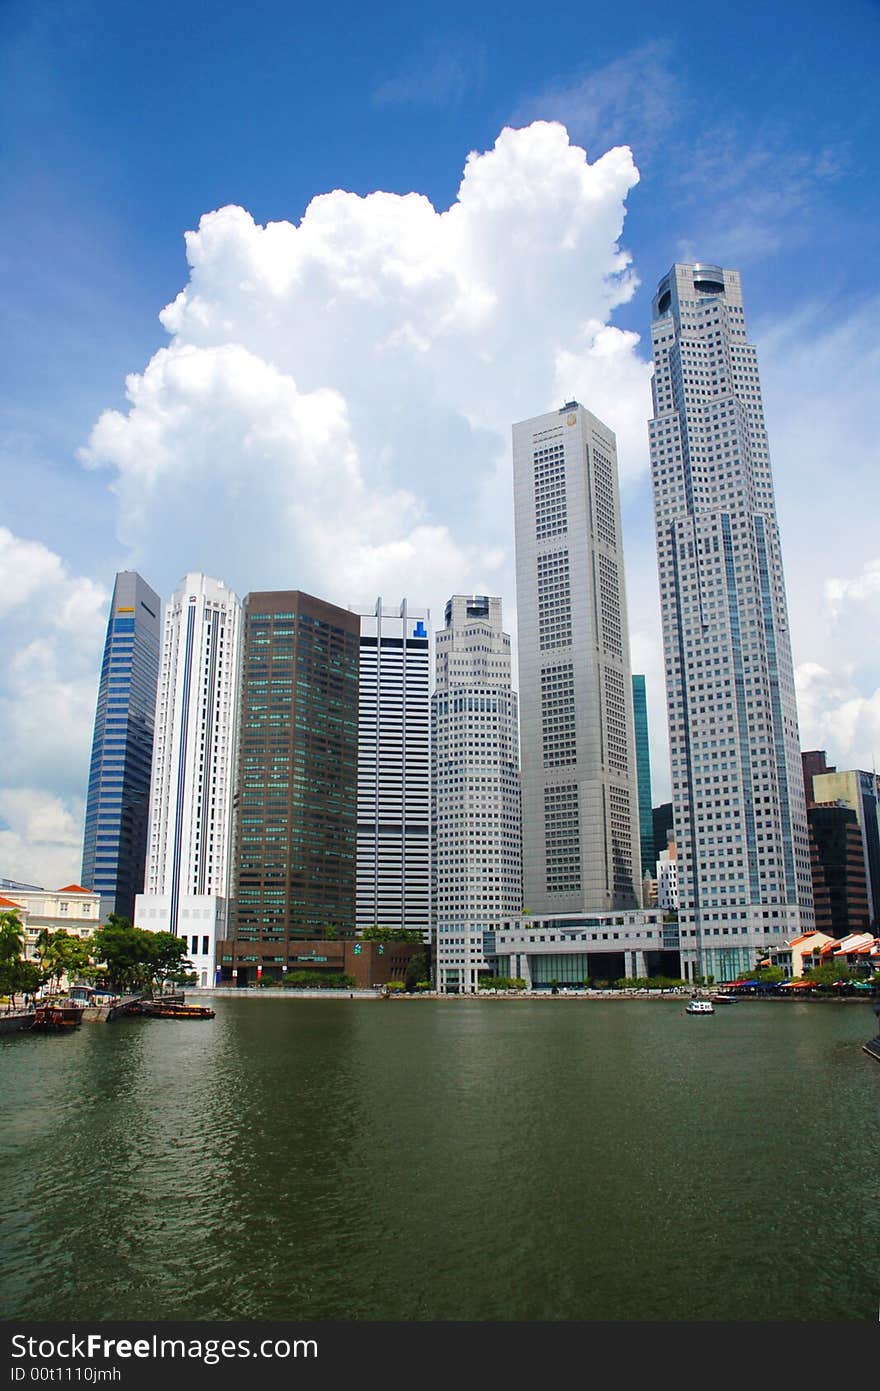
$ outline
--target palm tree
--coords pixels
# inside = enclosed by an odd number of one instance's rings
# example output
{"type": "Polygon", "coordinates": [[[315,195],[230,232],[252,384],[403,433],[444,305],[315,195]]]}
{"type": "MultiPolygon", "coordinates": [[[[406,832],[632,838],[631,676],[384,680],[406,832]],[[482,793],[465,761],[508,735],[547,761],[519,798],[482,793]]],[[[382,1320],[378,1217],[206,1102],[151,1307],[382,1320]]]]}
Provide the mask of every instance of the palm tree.
{"type": "Polygon", "coordinates": [[[14,911],[7,911],[0,914],[0,961],[8,962],[20,959],[24,952],[25,936],[24,929],[20,919],[14,911]]]}
{"type": "Polygon", "coordinates": [[[38,934],[36,939],[35,946],[38,959],[42,968],[45,969],[48,967],[52,953],[52,937],[53,935],[49,929],[44,927],[38,934]]]}

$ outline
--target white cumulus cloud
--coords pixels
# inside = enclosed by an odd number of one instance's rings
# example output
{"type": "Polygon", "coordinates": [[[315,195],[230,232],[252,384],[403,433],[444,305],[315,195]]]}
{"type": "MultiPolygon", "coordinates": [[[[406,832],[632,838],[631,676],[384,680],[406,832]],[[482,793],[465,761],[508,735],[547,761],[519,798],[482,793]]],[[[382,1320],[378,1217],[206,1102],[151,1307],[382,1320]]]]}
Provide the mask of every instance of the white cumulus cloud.
{"type": "Polygon", "coordinates": [[[875,558],[865,563],[860,574],[854,578],[832,577],[825,581],[825,596],[829,604],[832,615],[836,616],[845,608],[877,597],[880,593],[880,558],[875,558]]]}
{"type": "Polygon", "coordinates": [[[513,601],[509,438],[511,422],[553,407],[576,390],[620,428],[628,443],[624,469],[634,473],[645,466],[646,368],[636,359],[636,338],[608,326],[612,309],[629,298],[636,283],[619,243],[627,193],[639,179],[628,148],[614,148],[591,164],[558,123],[537,122],[522,130],[504,129],[490,152],[468,156],[457,199],[445,212],[417,193],[357,195],[340,190],[314,198],[300,221],[259,224],[240,206],[208,212],[186,237],[190,282],[160,316],[172,339],[127,386],[128,410],[106,412],[96,424],[82,457],[89,466],[113,469],[121,537],[138,563],[155,553],[158,534],[169,579],[195,566],[218,573],[240,591],[276,585],[301,587],[341,603],[368,603],[379,593],[441,607],[449,593],[487,583],[513,601]]]}
{"type": "Polygon", "coordinates": [[[869,770],[875,767],[880,757],[880,686],[865,696],[846,672],[833,673],[818,663],[806,662],[797,667],[795,673],[798,702],[801,745],[802,749],[821,749],[827,751],[830,763],[843,770],[855,768],[869,770]]]}
{"type": "Polygon", "coordinates": [[[0,526],[0,616],[3,620],[5,653],[0,670],[0,746],[4,752],[0,768],[0,876],[51,885],[69,882],[79,875],[82,846],[82,814],[97,693],[101,646],[110,594],[90,578],[73,574],[62,558],[41,543],[17,536],[0,526]]]}
{"type": "Polygon", "coordinates": [[[53,890],[79,880],[82,851],[82,803],[77,803],[73,809],[51,794],[32,788],[0,789],[0,866],[4,867],[3,876],[25,883],[33,883],[53,890]]]}

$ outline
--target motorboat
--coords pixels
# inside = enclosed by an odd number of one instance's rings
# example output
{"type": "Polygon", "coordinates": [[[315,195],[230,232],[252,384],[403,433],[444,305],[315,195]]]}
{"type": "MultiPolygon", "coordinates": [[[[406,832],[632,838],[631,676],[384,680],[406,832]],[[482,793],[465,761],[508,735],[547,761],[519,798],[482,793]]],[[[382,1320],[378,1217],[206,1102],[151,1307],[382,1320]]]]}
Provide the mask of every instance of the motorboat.
{"type": "Polygon", "coordinates": [[[34,1012],[32,1029],[37,1032],[64,1031],[77,1027],[82,1023],[83,1011],[81,1006],[67,999],[57,999],[38,1003],[34,1012]]]}
{"type": "Polygon", "coordinates": [[[686,1007],[686,1013],[691,1014],[714,1014],[714,1005],[711,1000],[694,998],[689,1001],[686,1007]]]}

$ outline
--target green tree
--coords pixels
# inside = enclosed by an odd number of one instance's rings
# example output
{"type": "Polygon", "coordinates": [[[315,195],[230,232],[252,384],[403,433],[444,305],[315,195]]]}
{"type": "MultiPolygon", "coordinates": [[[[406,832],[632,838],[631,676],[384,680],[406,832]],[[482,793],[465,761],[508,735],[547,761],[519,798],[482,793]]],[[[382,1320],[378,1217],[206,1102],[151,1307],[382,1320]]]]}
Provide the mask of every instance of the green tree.
{"type": "Polygon", "coordinates": [[[52,940],[54,934],[49,929],[44,927],[39,932],[36,939],[35,947],[38,961],[44,970],[49,971],[52,940]]]}
{"type": "Polygon", "coordinates": [[[36,962],[23,959],[14,964],[17,989],[24,993],[33,996],[44,982],[45,975],[36,962]]]}
{"type": "Polygon", "coordinates": [[[0,912],[0,962],[4,962],[17,960],[24,954],[25,934],[22,923],[18,915],[13,911],[0,912]]]}
{"type": "Polygon", "coordinates": [[[133,926],[131,920],[124,916],[114,913],[108,915],[106,926],[116,928],[130,930],[133,926]]]}
{"type": "Polygon", "coordinates": [[[167,932],[151,932],[132,926],[127,919],[112,914],[107,924],[94,935],[92,952],[96,961],[105,963],[107,983],[117,990],[133,992],[161,985],[168,981],[177,983],[191,979],[192,963],[187,956],[186,939],[167,932]]]}
{"type": "Polygon", "coordinates": [[[422,942],[422,933],[416,929],[395,929],[381,925],[363,929],[359,936],[365,941],[388,942],[422,942]]]}
{"type": "Polygon", "coordinates": [[[766,958],[759,955],[753,964],[744,975],[743,979],[753,979],[767,983],[777,983],[785,979],[785,974],[781,967],[772,965],[766,962],[766,958]]]}
{"type": "Polygon", "coordinates": [[[288,988],[339,989],[353,989],[357,985],[356,978],[347,973],[335,972],[329,972],[318,969],[310,970],[304,970],[288,971],[283,978],[283,985],[288,988]]]}
{"type": "Polygon", "coordinates": [[[14,1007],[18,993],[34,994],[45,979],[45,974],[37,963],[20,958],[0,961],[0,994],[9,996],[14,1007]]]}
{"type": "Polygon", "coordinates": [[[845,962],[838,961],[827,963],[807,970],[804,974],[804,979],[809,981],[818,986],[833,986],[840,982],[861,978],[860,973],[847,966],[845,962]]]}
{"type": "Polygon", "coordinates": [[[147,987],[151,984],[153,973],[152,965],[153,949],[151,939],[156,935],[131,926],[129,921],[114,914],[110,916],[106,925],[98,930],[94,937],[94,955],[96,961],[106,963],[106,982],[112,987],[123,992],[133,992],[147,987]]]}
{"type": "Polygon", "coordinates": [[[37,948],[41,966],[50,980],[54,980],[56,989],[60,988],[62,978],[66,976],[70,984],[79,976],[93,975],[93,937],[83,939],[62,929],[50,934],[47,942],[42,931],[38,938],[37,948]]]}
{"type": "Polygon", "coordinates": [[[148,944],[148,953],[146,963],[150,970],[151,982],[161,987],[166,981],[179,984],[184,983],[190,978],[193,967],[187,955],[186,940],[168,932],[146,933],[151,940],[148,944]]]}
{"type": "Polygon", "coordinates": [[[428,972],[428,964],[426,952],[421,952],[411,957],[405,973],[405,987],[408,992],[416,991],[418,981],[424,978],[428,972]]]}

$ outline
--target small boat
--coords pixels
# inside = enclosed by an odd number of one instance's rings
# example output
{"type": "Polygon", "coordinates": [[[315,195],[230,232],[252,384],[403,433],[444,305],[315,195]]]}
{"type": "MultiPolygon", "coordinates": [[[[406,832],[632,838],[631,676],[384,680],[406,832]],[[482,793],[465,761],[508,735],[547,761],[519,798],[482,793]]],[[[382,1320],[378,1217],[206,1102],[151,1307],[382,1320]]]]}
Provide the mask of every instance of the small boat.
{"type": "Polygon", "coordinates": [[[4,1013],[0,1014],[0,1034],[27,1031],[32,1029],[34,1022],[34,1009],[16,1009],[8,1008],[4,1013]]]}
{"type": "Polygon", "coordinates": [[[79,1026],[82,1022],[82,1007],[71,1000],[45,1001],[37,1005],[34,1014],[32,1027],[34,1031],[66,1031],[79,1026]]]}
{"type": "Polygon", "coordinates": [[[691,1014],[714,1014],[714,1005],[710,999],[695,999],[690,1000],[686,1007],[686,1013],[691,1014]]]}
{"type": "Polygon", "coordinates": [[[737,997],[731,993],[717,993],[710,997],[711,1003],[717,1004],[737,1003],[737,997]]]}
{"type": "Polygon", "coordinates": [[[215,1017],[215,1011],[205,1006],[188,1005],[174,1001],[168,1001],[157,999],[150,1002],[143,1002],[141,1006],[137,1012],[143,1016],[155,1018],[191,1019],[211,1019],[215,1017]]]}

